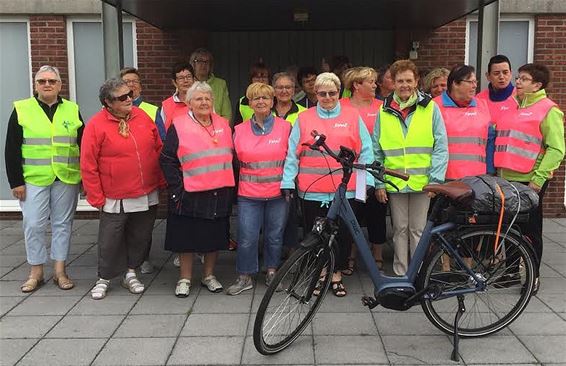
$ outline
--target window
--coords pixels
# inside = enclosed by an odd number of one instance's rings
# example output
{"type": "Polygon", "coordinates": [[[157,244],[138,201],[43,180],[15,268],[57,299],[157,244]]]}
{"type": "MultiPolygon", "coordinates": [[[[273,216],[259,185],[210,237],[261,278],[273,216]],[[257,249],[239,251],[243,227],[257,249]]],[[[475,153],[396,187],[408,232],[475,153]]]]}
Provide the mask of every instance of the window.
{"type": "MultiPolygon", "coordinates": [[[[69,66],[69,79],[70,98],[79,104],[82,116],[86,123],[101,107],[98,97],[99,86],[105,81],[102,24],[99,19],[70,18],[67,23],[69,66]]],[[[137,61],[135,43],[135,22],[125,19],[123,23],[124,55],[124,65],[136,67],[137,61]]]]}
{"type": "MultiPolygon", "coordinates": [[[[498,53],[506,55],[511,61],[513,72],[520,66],[533,61],[534,37],[534,20],[529,17],[506,17],[502,16],[500,19],[499,28],[498,53]]],[[[477,30],[478,24],[477,17],[469,17],[467,23],[467,42],[465,63],[476,67],[477,49],[477,30]]]]}
{"type": "MultiPolygon", "coordinates": [[[[4,157],[4,152],[7,128],[8,121],[13,109],[13,101],[28,98],[32,95],[31,82],[31,66],[29,32],[29,20],[26,18],[20,18],[0,17],[0,47],[3,51],[0,54],[0,73],[2,76],[2,83],[0,83],[0,148],[4,157]]],[[[19,210],[19,206],[17,200],[13,199],[6,175],[6,171],[4,161],[0,162],[0,211],[10,211],[19,210]]]]}

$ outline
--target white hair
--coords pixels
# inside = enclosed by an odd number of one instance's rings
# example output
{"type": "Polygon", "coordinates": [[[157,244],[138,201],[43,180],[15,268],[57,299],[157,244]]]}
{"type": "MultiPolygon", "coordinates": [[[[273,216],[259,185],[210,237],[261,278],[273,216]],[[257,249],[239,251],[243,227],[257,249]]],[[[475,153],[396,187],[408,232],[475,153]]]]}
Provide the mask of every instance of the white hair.
{"type": "Polygon", "coordinates": [[[315,85],[314,86],[315,90],[317,90],[321,87],[326,86],[335,86],[338,91],[340,90],[341,84],[340,80],[336,74],[329,72],[325,72],[318,75],[315,81],[315,85]]]}
{"type": "Polygon", "coordinates": [[[42,65],[36,73],[34,79],[36,81],[39,79],[39,75],[45,72],[51,72],[55,74],[59,82],[60,81],[61,81],[60,73],[57,67],[49,65],[42,65]]]}
{"type": "Polygon", "coordinates": [[[196,81],[188,90],[185,98],[185,102],[189,103],[192,98],[193,98],[194,94],[198,92],[207,93],[209,94],[212,100],[214,100],[213,92],[212,89],[208,83],[199,81],[196,81]]]}

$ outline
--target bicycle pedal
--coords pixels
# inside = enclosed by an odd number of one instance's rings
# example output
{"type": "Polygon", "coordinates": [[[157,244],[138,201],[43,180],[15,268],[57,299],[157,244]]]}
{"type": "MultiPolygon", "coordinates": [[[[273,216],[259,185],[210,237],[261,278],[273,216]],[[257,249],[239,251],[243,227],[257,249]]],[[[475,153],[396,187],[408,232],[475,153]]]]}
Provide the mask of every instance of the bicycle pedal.
{"type": "Polygon", "coordinates": [[[379,303],[375,298],[367,296],[363,296],[361,299],[363,305],[369,307],[367,308],[372,309],[376,307],[379,303]]]}

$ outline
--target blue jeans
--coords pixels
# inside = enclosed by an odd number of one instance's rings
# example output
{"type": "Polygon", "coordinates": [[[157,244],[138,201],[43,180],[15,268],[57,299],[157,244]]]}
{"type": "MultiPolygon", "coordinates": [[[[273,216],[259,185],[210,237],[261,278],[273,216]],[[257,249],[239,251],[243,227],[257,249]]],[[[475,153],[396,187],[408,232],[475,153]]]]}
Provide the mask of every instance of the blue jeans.
{"type": "Polygon", "coordinates": [[[264,259],[264,265],[268,268],[277,268],[280,263],[283,237],[288,211],[288,204],[283,197],[269,200],[258,200],[238,197],[238,238],[237,261],[237,273],[250,275],[255,274],[259,271],[258,257],[258,244],[260,231],[263,227],[264,247],[263,257],[264,259]]]}

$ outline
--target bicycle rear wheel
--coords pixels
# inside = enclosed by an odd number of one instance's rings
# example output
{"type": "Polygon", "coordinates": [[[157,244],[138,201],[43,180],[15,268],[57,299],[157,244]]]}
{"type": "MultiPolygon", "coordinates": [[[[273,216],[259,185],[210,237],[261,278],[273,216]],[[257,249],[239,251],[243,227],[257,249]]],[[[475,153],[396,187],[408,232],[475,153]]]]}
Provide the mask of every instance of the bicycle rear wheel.
{"type": "MultiPolygon", "coordinates": [[[[461,233],[456,241],[458,245],[458,253],[477,276],[486,279],[487,289],[466,295],[465,300],[466,311],[461,317],[458,330],[462,337],[477,337],[492,334],[507,326],[519,316],[528,304],[535,280],[535,263],[531,248],[523,239],[515,235],[508,235],[504,240],[501,236],[499,244],[496,248],[496,232],[488,229],[476,229],[461,233]]],[[[423,265],[419,283],[420,288],[429,288],[441,296],[436,300],[429,298],[421,300],[422,307],[429,320],[438,328],[444,332],[453,334],[454,328],[453,321],[458,305],[457,297],[442,298],[442,294],[452,290],[476,288],[473,278],[460,267],[439,245],[436,251],[430,255],[423,265]]]]}
{"type": "Polygon", "coordinates": [[[281,267],[266,292],[258,309],[255,321],[253,334],[255,347],[261,353],[265,355],[277,353],[289,346],[302,332],[311,321],[322,302],[328,290],[335,263],[334,252],[325,246],[318,245],[310,248],[299,248],[281,267]],[[324,272],[326,275],[320,286],[320,293],[317,297],[313,295],[313,291],[320,277],[324,272]]]}

